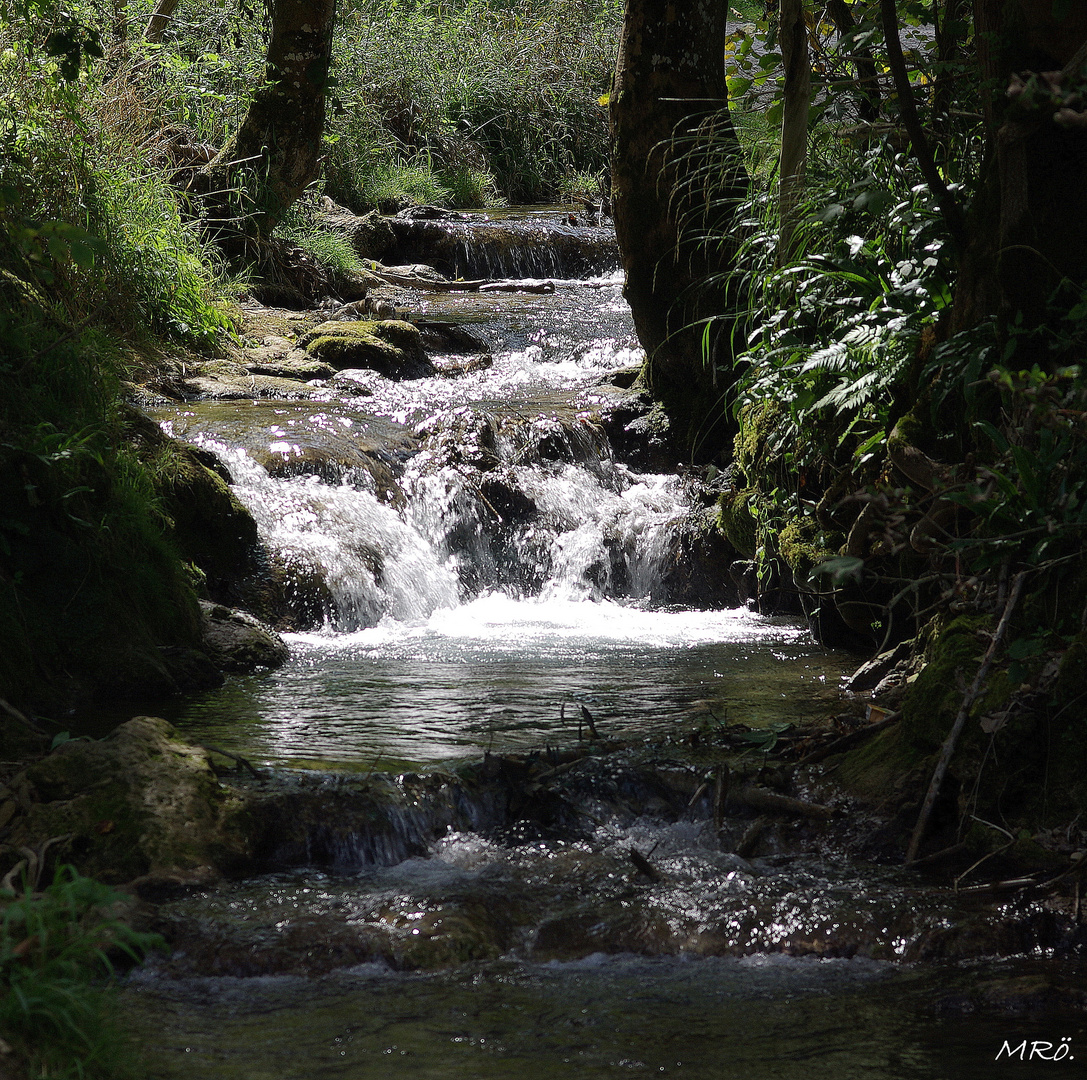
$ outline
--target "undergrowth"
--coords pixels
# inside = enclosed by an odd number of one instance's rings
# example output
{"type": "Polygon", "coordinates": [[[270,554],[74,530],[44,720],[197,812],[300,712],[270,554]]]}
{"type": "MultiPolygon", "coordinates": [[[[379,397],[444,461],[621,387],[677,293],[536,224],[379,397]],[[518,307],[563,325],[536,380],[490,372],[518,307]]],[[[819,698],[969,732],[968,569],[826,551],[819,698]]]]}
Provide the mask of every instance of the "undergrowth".
{"type": "Polygon", "coordinates": [[[122,1080],[141,1076],[136,1050],[119,1025],[110,984],[118,959],[131,963],[162,943],[157,936],[134,931],[111,912],[128,898],[91,879],[80,876],[70,867],[59,867],[51,884],[40,893],[0,893],[0,1036],[25,1063],[29,1076],[60,1080],[122,1080]]]}

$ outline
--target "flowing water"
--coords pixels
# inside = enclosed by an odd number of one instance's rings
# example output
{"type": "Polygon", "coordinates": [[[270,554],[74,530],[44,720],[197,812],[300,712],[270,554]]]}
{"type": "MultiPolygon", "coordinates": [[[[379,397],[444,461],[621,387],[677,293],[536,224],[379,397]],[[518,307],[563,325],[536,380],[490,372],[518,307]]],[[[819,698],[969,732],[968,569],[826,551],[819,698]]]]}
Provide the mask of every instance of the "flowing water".
{"type": "MultiPolygon", "coordinates": [[[[825,706],[850,660],[818,647],[795,622],[700,603],[683,580],[678,535],[710,505],[683,476],[637,468],[613,419],[624,396],[609,379],[641,357],[600,230],[587,230],[586,277],[556,279],[553,294],[415,296],[414,318],[469,331],[490,361],[459,363],[461,374],[397,382],[368,371],[340,372],[306,402],[193,402],[158,415],[166,430],[217,454],[274,560],[316,603],[288,639],[292,658],[283,670],[234,680],[172,717],[188,736],[269,764],[318,819],[266,875],[209,889],[163,906],[180,945],[174,958],[136,971],[124,992],[157,1078],[600,1077],[637,1073],[694,1077],[946,1079],[1010,1074],[1008,1062],[993,1063],[1005,1037],[1085,1039],[1082,1014],[1049,1007],[1043,1027],[1003,1014],[968,988],[1038,977],[1030,960],[915,970],[901,962],[923,956],[964,911],[955,897],[928,897],[901,873],[856,865],[780,832],[761,859],[733,855],[748,822],[713,831],[696,764],[682,750],[692,730],[737,723],[765,728],[825,706]],[[604,738],[627,748],[590,777],[571,770],[560,800],[577,818],[576,828],[492,800],[462,769],[473,759],[577,744],[585,707],[604,738]],[[645,751],[676,756],[672,789],[637,769],[645,751]],[[640,879],[629,863],[630,848],[652,854],[662,880],[640,879]]],[[[1037,913],[1007,907],[974,918],[979,927],[1015,922],[1022,951],[1035,948],[1037,913]]],[[[518,263],[485,247],[471,257],[510,276],[550,272],[537,245],[518,263]]],[[[449,250],[472,254],[470,225],[456,225],[449,250]]],[[[1040,1075],[1037,1063],[1013,1062],[1016,1075],[1040,1075]]]]}

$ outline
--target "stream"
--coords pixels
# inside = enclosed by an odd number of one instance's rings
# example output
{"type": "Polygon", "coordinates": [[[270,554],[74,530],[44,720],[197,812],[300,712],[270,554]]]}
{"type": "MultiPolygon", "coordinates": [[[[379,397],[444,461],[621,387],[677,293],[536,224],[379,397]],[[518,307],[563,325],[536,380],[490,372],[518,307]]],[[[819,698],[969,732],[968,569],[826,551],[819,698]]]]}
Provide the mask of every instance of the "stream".
{"type": "Polygon", "coordinates": [[[190,401],[155,413],[167,432],[215,454],[299,597],[285,668],[232,680],[168,716],[187,738],[245,756],[271,772],[268,789],[291,794],[302,841],[269,856],[268,873],[168,899],[160,908],[176,949],[130,974],[123,997],[154,1077],[204,1080],[682,1076],[701,1078],[911,1080],[1072,1074],[1075,1049],[1056,1061],[995,1060],[1005,1040],[1066,1040],[1087,1059],[1087,1032],[1075,966],[1050,955],[1042,913],[1021,900],[977,910],[893,867],[864,864],[837,853],[802,825],[774,826],[745,859],[735,853],[751,821],[727,819],[718,834],[699,782],[713,758],[705,745],[724,724],[767,730],[832,706],[855,659],[820,647],[795,620],[765,616],[706,592],[696,568],[715,557],[699,529],[713,502],[682,470],[663,469],[646,420],[623,387],[640,358],[607,230],[556,224],[558,214],[541,212],[423,228],[448,271],[554,281],[553,293],[389,294],[422,326],[458,327],[477,344],[434,359],[442,375],[399,381],[365,370],[338,372],[305,401],[190,401]],[[495,762],[519,762],[585,745],[590,721],[613,752],[573,765],[535,801],[514,799],[515,778],[495,797],[495,762]],[[630,848],[651,856],[660,878],[649,880],[630,863],[630,848]],[[1012,959],[990,959],[992,941],[1012,959]]]}

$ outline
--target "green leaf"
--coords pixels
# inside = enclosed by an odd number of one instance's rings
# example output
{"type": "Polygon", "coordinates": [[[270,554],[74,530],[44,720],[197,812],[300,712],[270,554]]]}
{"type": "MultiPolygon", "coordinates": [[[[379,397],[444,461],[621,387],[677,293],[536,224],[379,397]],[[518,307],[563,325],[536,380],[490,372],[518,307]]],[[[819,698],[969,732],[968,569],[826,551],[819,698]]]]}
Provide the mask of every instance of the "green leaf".
{"type": "Polygon", "coordinates": [[[816,565],[810,572],[809,577],[813,578],[818,577],[829,576],[835,585],[850,581],[858,582],[862,579],[864,567],[864,560],[854,556],[837,556],[816,565]]]}

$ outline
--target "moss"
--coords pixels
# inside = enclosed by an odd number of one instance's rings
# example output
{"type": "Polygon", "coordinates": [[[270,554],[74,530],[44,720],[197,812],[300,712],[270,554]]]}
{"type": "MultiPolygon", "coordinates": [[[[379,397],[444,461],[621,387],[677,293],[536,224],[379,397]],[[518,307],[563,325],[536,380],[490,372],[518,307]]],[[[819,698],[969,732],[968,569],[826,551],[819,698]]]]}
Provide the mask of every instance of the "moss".
{"type": "Polygon", "coordinates": [[[779,554],[792,571],[797,582],[805,582],[815,566],[836,555],[837,551],[827,545],[825,535],[814,518],[802,517],[792,519],[779,534],[777,544],[779,554]]]}
{"type": "Polygon", "coordinates": [[[931,758],[906,736],[900,724],[872,738],[858,748],[843,755],[835,774],[835,781],[854,797],[871,806],[909,803],[919,800],[927,774],[926,767],[931,758]]]}
{"type": "Polygon", "coordinates": [[[386,374],[413,374],[413,369],[430,365],[423,350],[419,329],[412,324],[398,320],[385,321],[327,322],[319,325],[299,339],[299,345],[305,348],[311,356],[338,369],[357,367],[373,368],[386,374]]]}
{"type": "Polygon", "coordinates": [[[125,437],[146,468],[180,558],[200,569],[207,596],[226,604],[247,604],[255,587],[249,583],[264,571],[256,524],[222,477],[203,464],[194,450],[168,437],[151,419],[133,410],[126,418],[125,437]]]}
{"type": "Polygon", "coordinates": [[[734,443],[734,460],[751,482],[756,481],[770,437],[777,427],[784,408],[777,400],[745,404],[740,417],[740,428],[734,443]]]}
{"type": "MultiPolygon", "coordinates": [[[[932,750],[942,744],[961,705],[964,693],[964,685],[968,685],[979,665],[986,646],[978,637],[978,631],[989,628],[992,620],[987,616],[961,616],[942,628],[935,628],[928,650],[928,662],[908,691],[902,707],[904,731],[919,747],[932,750]]],[[[964,742],[981,734],[977,724],[969,726],[964,742]]]]}
{"type": "Polygon", "coordinates": [[[11,845],[34,844],[54,836],[68,836],[64,859],[109,883],[128,881],[149,873],[201,879],[216,868],[246,857],[246,836],[239,799],[219,784],[208,763],[206,753],[179,740],[168,722],[142,716],[120,726],[102,741],[72,740],[28,768],[25,774],[37,800],[17,823],[11,845]]]}
{"type": "Polygon", "coordinates": [[[758,496],[757,490],[752,488],[723,493],[718,500],[717,526],[738,554],[747,559],[754,559],[757,549],[757,521],[751,509],[751,501],[758,496]]]}

